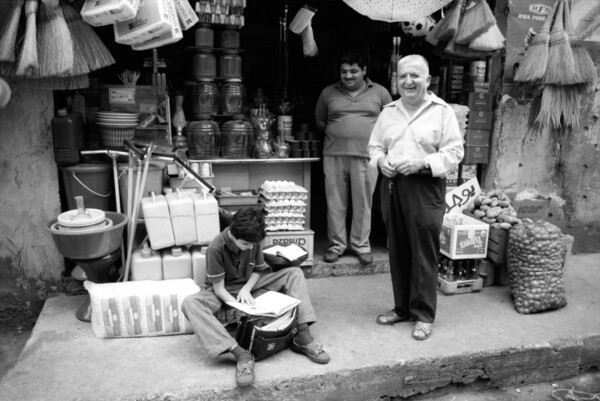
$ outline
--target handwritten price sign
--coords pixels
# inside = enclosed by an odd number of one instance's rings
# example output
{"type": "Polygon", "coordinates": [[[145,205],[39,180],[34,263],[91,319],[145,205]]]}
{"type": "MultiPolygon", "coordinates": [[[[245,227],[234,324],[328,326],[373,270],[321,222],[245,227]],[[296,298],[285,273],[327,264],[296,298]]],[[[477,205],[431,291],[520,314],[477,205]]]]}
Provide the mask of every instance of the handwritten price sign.
{"type": "Polygon", "coordinates": [[[446,204],[446,214],[461,213],[468,203],[474,199],[477,195],[481,193],[481,189],[476,178],[473,178],[459,186],[453,190],[447,193],[445,198],[446,204]]]}

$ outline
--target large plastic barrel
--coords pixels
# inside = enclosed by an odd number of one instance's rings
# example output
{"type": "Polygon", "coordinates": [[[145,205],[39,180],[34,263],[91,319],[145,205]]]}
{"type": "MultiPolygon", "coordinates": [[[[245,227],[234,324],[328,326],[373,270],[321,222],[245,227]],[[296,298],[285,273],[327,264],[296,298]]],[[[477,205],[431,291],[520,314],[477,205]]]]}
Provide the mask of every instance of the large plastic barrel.
{"type": "Polygon", "coordinates": [[[68,208],[70,210],[77,208],[75,196],[84,196],[84,203],[86,208],[94,208],[106,211],[111,211],[111,202],[113,198],[113,179],[112,166],[107,164],[93,163],[84,163],[61,168],[63,177],[65,192],[68,208]]]}

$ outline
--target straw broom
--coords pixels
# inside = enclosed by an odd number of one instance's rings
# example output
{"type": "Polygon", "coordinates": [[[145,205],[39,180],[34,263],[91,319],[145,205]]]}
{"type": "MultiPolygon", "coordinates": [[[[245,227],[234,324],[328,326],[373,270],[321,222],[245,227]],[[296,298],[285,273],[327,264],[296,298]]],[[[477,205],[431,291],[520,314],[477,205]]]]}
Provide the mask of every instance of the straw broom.
{"type": "Polygon", "coordinates": [[[90,25],[85,22],[78,11],[66,3],[61,4],[61,5],[67,25],[72,35],[73,40],[76,44],[76,49],[81,52],[88,66],[90,71],[95,71],[114,64],[115,60],[107,48],[90,25]]]}
{"type": "Polygon", "coordinates": [[[543,77],[546,70],[548,59],[548,46],[550,38],[550,28],[555,14],[558,7],[558,1],[556,1],[552,9],[546,18],[540,30],[535,36],[527,48],[516,72],[514,80],[518,82],[535,82],[543,77]]]}
{"type": "Polygon", "coordinates": [[[471,0],[466,7],[454,38],[457,44],[464,45],[469,43],[474,39],[488,30],[493,25],[497,23],[491,10],[487,4],[486,0],[471,0]]]}
{"type": "Polygon", "coordinates": [[[496,22],[492,27],[469,43],[468,47],[474,50],[492,52],[503,48],[505,39],[500,30],[496,22]]]}
{"type": "Polygon", "coordinates": [[[569,37],[575,66],[574,73],[575,83],[580,84],[589,84],[590,88],[586,88],[589,90],[595,83],[598,77],[594,63],[585,47],[583,40],[574,38],[573,31],[573,23],[571,15],[571,10],[570,3],[566,4],[564,16],[564,22],[565,28],[569,37]]]}
{"type": "Polygon", "coordinates": [[[8,22],[4,27],[0,33],[0,61],[9,62],[15,61],[15,50],[20,14],[25,0],[12,0],[10,15],[8,18],[8,22]]]}
{"type": "Polygon", "coordinates": [[[563,20],[564,16],[565,1],[561,0],[553,23],[549,41],[548,58],[546,70],[542,80],[544,84],[567,85],[575,83],[575,77],[574,72],[575,68],[574,61],[567,33],[564,28],[563,20]]]}
{"type": "Polygon", "coordinates": [[[36,15],[38,8],[38,0],[28,0],[25,4],[26,26],[26,30],[25,37],[16,69],[16,74],[20,76],[27,75],[31,76],[38,68],[37,37],[36,39],[36,15]]]}
{"type": "Polygon", "coordinates": [[[50,7],[42,2],[39,8],[37,43],[39,68],[38,73],[38,77],[63,76],[67,75],[72,72],[74,63],[73,42],[62,12],[61,7],[50,7]]]}
{"type": "Polygon", "coordinates": [[[437,40],[446,42],[450,39],[455,35],[457,31],[464,0],[454,0],[454,3],[447,15],[439,22],[436,36],[435,37],[437,40]]]}

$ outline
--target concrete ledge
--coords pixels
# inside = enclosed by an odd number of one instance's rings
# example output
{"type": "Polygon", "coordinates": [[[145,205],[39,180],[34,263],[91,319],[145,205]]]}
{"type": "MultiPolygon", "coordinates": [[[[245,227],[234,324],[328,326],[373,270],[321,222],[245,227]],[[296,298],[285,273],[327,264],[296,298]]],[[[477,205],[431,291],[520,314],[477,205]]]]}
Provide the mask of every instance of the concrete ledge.
{"type": "Polygon", "coordinates": [[[82,401],[180,401],[225,399],[230,400],[379,400],[385,397],[405,397],[459,383],[488,387],[514,386],[569,378],[597,367],[600,356],[600,316],[597,312],[600,296],[599,254],[570,256],[564,279],[568,305],[558,310],[521,316],[514,308],[508,287],[485,287],[481,292],[449,296],[439,295],[437,316],[432,337],[420,343],[411,339],[412,323],[402,323],[392,326],[378,326],[375,317],[393,305],[389,274],[366,274],[308,280],[309,290],[319,322],[310,329],[333,358],[328,365],[317,365],[289,349],[256,364],[256,384],[246,390],[235,387],[233,359],[227,355],[212,361],[200,351],[195,335],[188,335],[104,340],[95,338],[89,324],[77,321],[74,315],[84,297],[60,296],[47,301],[30,338],[17,363],[0,381],[0,399],[15,401],[75,400],[82,401]]]}

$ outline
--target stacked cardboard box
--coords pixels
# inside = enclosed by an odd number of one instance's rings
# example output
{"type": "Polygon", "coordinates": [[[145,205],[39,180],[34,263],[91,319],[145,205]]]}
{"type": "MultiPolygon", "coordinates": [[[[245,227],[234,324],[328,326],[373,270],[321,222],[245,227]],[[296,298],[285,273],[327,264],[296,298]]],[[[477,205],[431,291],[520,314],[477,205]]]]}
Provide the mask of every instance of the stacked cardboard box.
{"type": "Polygon", "coordinates": [[[469,95],[469,101],[468,103],[470,112],[469,121],[466,137],[464,164],[487,164],[489,157],[489,141],[492,124],[492,119],[493,115],[492,111],[493,101],[491,93],[482,92],[471,92],[469,95]]]}

